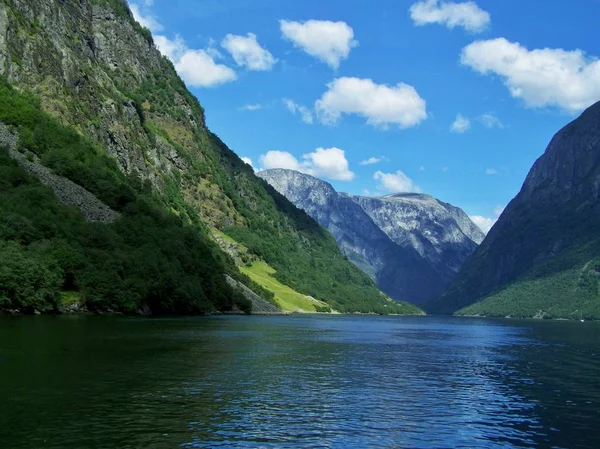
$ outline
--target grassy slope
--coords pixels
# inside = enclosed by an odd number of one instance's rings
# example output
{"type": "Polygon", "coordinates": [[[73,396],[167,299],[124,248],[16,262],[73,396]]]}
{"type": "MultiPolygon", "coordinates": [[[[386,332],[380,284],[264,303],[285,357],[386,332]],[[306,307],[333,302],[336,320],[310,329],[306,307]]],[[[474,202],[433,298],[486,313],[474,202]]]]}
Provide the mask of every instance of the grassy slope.
{"type": "MultiPolygon", "coordinates": [[[[242,273],[252,281],[273,294],[274,303],[284,311],[305,313],[324,312],[331,312],[332,308],[325,302],[303,294],[280,282],[276,276],[276,270],[263,260],[251,254],[247,247],[217,229],[212,229],[213,235],[219,240],[226,242],[229,251],[234,253],[233,257],[242,273]]],[[[399,302],[394,302],[389,298],[385,297],[386,304],[390,309],[389,313],[410,314],[421,314],[421,310],[410,304],[399,302]]]]}
{"type": "Polygon", "coordinates": [[[600,258],[596,257],[598,243],[590,243],[582,247],[577,247],[533,270],[522,278],[496,293],[486,297],[481,301],[460,310],[455,314],[459,315],[524,318],[552,318],[578,319],[582,317],[588,319],[600,319],[600,258]]]}
{"type": "Polygon", "coordinates": [[[248,267],[243,266],[239,269],[255,282],[274,293],[277,304],[282,310],[290,312],[317,312],[316,305],[323,310],[329,309],[326,303],[304,295],[279,282],[273,275],[277,272],[264,261],[258,261],[253,263],[248,267]]]}

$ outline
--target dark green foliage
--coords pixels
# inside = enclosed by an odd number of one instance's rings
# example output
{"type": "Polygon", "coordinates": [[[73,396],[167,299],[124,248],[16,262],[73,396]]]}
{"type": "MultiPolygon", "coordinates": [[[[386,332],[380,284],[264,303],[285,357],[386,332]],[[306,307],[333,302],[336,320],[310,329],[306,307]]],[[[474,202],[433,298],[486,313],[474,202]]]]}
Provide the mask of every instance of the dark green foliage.
{"type": "Polygon", "coordinates": [[[327,306],[324,306],[314,305],[316,312],[323,313],[331,313],[331,308],[327,306]]]}
{"type": "Polygon", "coordinates": [[[37,310],[46,310],[55,308],[58,299],[58,295],[62,282],[62,272],[57,263],[42,252],[38,251],[35,247],[24,247],[16,242],[0,240],[0,309],[19,309],[30,312],[37,310]]]}
{"type": "Polygon", "coordinates": [[[231,261],[198,228],[187,225],[178,217],[159,208],[136,180],[125,177],[116,167],[113,161],[100,153],[95,146],[71,130],[60,125],[40,111],[32,98],[21,95],[4,83],[0,85],[0,121],[15,126],[22,137],[22,145],[32,150],[57,172],[81,184],[123,214],[121,219],[111,225],[86,223],[77,211],[59,204],[49,189],[41,185],[11,160],[5,149],[0,151],[0,247],[0,308],[10,308],[46,310],[55,308],[60,290],[78,290],[90,310],[110,310],[132,313],[145,306],[155,313],[197,313],[232,309],[236,303],[243,310],[250,310],[249,302],[235,294],[224,280],[224,273],[229,271],[234,277],[243,280],[231,261]]]}
{"type": "MultiPolygon", "coordinates": [[[[92,0],[88,2],[67,2],[54,5],[66,24],[56,38],[45,29],[37,30],[35,37],[40,49],[34,56],[51,55],[59,62],[65,55],[85,74],[80,88],[74,88],[61,70],[41,71],[33,63],[33,73],[21,72],[10,79],[25,91],[33,88],[44,99],[43,106],[79,132],[67,127],[55,127],[55,122],[39,112],[43,107],[30,95],[14,96],[7,85],[0,83],[0,120],[17,127],[21,136],[20,147],[28,149],[56,172],[83,186],[123,215],[122,222],[148,216],[145,210],[137,214],[141,207],[174,212],[178,218],[168,214],[182,230],[190,225],[216,261],[214,272],[227,273],[268,299],[272,297],[239,273],[232,261],[210,243],[206,224],[224,230],[275,268],[279,279],[302,293],[327,301],[337,309],[346,311],[387,313],[419,312],[417,308],[389,303],[370,279],[344,259],[333,239],[313,220],[263,182],[215,135],[206,129],[203,110],[197,99],[188,91],[169,60],[135,37],[135,32],[151,43],[150,34],[135,22],[124,0],[92,0]],[[101,57],[91,66],[78,57],[89,49],[85,46],[94,38],[86,28],[91,4],[105,7],[105,13],[115,12],[118,25],[107,21],[106,31],[123,33],[120,46],[112,48],[121,56],[118,66],[110,68],[101,57]],[[151,189],[147,182],[126,178],[98,144],[107,137],[107,124],[100,117],[99,105],[109,101],[118,108],[109,118],[121,131],[119,135],[126,151],[137,157],[144,155],[143,165],[133,167],[144,179],[153,179],[156,189],[151,189]],[[173,152],[182,163],[168,170],[173,152]],[[136,115],[123,114],[126,105],[132,105],[136,115]],[[140,56],[132,62],[131,49],[140,56]],[[45,87],[50,86],[61,86],[60,90],[45,87]]],[[[103,230],[94,230],[96,243],[115,255],[106,261],[94,251],[85,253],[85,262],[92,260],[98,269],[83,276],[80,268],[72,268],[70,276],[80,289],[87,282],[97,286],[86,290],[89,303],[111,296],[116,308],[124,301],[135,305],[143,297],[159,308],[173,308],[172,300],[184,304],[192,296],[199,298],[199,308],[205,308],[203,296],[194,284],[182,278],[174,287],[159,277],[161,288],[145,288],[142,274],[114,277],[114,273],[136,268],[121,248],[123,243],[136,249],[136,257],[151,257],[153,261],[142,269],[168,277],[174,274],[187,256],[178,255],[176,263],[158,261],[168,249],[158,244],[152,247],[159,253],[144,254],[137,245],[153,244],[142,240],[122,241],[121,229],[117,229],[116,236],[103,230]]],[[[207,294],[213,274],[207,273],[201,286],[210,304],[220,304],[219,295],[207,294]]],[[[167,229],[157,225],[155,240],[168,241],[167,229]]],[[[10,35],[9,39],[18,49],[24,46],[10,35]]],[[[14,4],[16,12],[25,8],[20,4],[14,4]]],[[[213,282],[223,284],[221,277],[213,282]]]]}
{"type": "MultiPolygon", "coordinates": [[[[404,304],[389,304],[368,277],[344,258],[332,236],[303,211],[297,208],[265,182],[255,176],[250,168],[214,134],[204,130],[196,131],[196,137],[201,149],[201,157],[194,157],[192,153],[176,144],[162,130],[150,125],[145,127],[147,133],[156,134],[178,149],[178,153],[190,163],[190,170],[186,175],[191,179],[205,178],[216,184],[233,206],[236,212],[244,218],[244,225],[220,226],[225,233],[244,245],[255,255],[263,259],[277,271],[276,278],[295,290],[330,303],[337,310],[345,312],[408,313],[418,313],[418,309],[404,304]]],[[[203,111],[176,76],[166,76],[166,72],[154,74],[155,82],[142,84],[136,92],[128,95],[138,104],[145,102],[177,116],[178,109],[169,108],[173,91],[179,93],[192,105],[197,117],[203,117],[203,111]]],[[[167,181],[164,193],[168,205],[180,211],[185,206],[180,190],[181,179],[167,181]]],[[[270,298],[253,286],[264,297],[270,298]]],[[[144,115],[144,110],[137,112],[144,115]]]]}
{"type": "Polygon", "coordinates": [[[514,318],[579,319],[596,320],[600,319],[600,274],[595,270],[600,260],[596,255],[600,253],[600,241],[596,240],[569,250],[557,257],[531,271],[519,280],[476,303],[457,312],[458,315],[478,315],[496,317],[504,317],[509,316],[514,318]]]}

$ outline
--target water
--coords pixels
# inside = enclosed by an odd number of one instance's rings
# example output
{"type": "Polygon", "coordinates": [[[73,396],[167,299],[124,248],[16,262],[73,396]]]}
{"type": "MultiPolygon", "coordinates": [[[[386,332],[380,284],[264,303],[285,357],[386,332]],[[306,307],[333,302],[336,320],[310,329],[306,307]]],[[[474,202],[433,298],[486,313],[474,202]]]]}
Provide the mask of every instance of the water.
{"type": "Polygon", "coordinates": [[[600,448],[600,323],[502,321],[427,317],[353,317],[297,316],[291,317],[219,317],[184,319],[154,319],[90,317],[42,317],[0,318],[0,448],[360,448],[481,447],[600,448]]]}

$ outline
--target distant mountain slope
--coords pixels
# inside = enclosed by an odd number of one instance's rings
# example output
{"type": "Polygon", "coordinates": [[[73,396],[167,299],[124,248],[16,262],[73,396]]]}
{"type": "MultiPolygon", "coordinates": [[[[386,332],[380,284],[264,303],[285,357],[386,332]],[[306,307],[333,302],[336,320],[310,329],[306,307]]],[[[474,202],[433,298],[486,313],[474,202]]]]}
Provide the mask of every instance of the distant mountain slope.
{"type": "Polygon", "coordinates": [[[295,204],[314,218],[334,236],[343,253],[357,266],[375,280],[380,288],[393,297],[419,303],[431,298],[442,290],[452,278],[462,262],[478,245],[462,233],[461,226],[474,238],[480,241],[484,236],[461,210],[424,195],[397,195],[380,198],[364,198],[336,192],[330,184],[305,174],[290,170],[273,169],[260,172],[259,175],[295,204]]]}
{"type": "MultiPolygon", "coordinates": [[[[19,136],[18,148],[57,174],[81,186],[119,213],[132,209],[138,191],[185,230],[184,235],[194,228],[200,241],[217,261],[221,258],[210,239],[207,228],[217,228],[244,245],[251,253],[267,262],[277,272],[273,275],[281,282],[299,292],[327,302],[336,310],[344,312],[402,312],[389,303],[372,281],[344,258],[332,237],[313,220],[260,179],[214,134],[207,129],[203,109],[197,99],[188,91],[169,60],[161,55],[154,44],[151,33],[134,20],[125,0],[54,1],[40,0],[0,0],[0,68],[3,96],[0,100],[0,121],[15,129],[19,136]]],[[[228,263],[213,263],[215,270],[206,270],[205,284],[215,281],[225,297],[232,292],[224,283],[224,271],[238,275],[228,263]]],[[[212,310],[210,294],[206,304],[202,304],[193,311],[212,310]]],[[[184,261],[169,268],[187,273],[184,261]]],[[[190,275],[189,284],[195,286],[199,276],[190,275]]],[[[143,303],[142,296],[130,296],[133,302],[143,303]]],[[[156,275],[145,271],[139,275],[154,279],[156,275]]],[[[230,307],[232,298],[223,298],[223,303],[230,307]]],[[[107,244],[100,237],[96,244],[107,244]]]]}
{"type": "Polygon", "coordinates": [[[462,266],[464,262],[484,239],[485,235],[470,219],[461,209],[424,194],[402,193],[377,198],[369,197],[352,197],[369,215],[380,228],[396,243],[405,248],[413,248],[434,267],[443,279],[448,280],[452,279],[462,266]]]}
{"type": "Polygon", "coordinates": [[[520,316],[574,317],[586,312],[600,318],[600,295],[598,290],[600,277],[600,175],[600,102],[588,109],[578,118],[557,133],[542,156],[537,160],[528,175],[519,194],[513,199],[481,245],[465,265],[463,269],[444,295],[429,304],[429,309],[434,312],[451,313],[485,299],[481,304],[466,309],[465,313],[520,316]]]}

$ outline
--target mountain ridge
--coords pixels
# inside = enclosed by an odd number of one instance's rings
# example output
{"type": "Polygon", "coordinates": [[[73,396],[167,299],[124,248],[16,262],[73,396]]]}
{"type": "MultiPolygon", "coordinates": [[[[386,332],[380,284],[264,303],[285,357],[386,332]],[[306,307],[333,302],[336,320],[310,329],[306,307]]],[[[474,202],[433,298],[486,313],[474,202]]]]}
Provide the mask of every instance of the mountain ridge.
{"type": "Polygon", "coordinates": [[[597,230],[600,225],[600,101],[587,109],[576,119],[557,132],[542,155],[538,158],[527,176],[519,193],[509,204],[482,244],[469,260],[455,281],[442,296],[428,305],[430,311],[452,313],[483,300],[498,309],[493,313],[505,313],[521,309],[521,317],[531,317],[535,315],[569,317],[569,300],[574,306],[586,297],[590,308],[595,308],[598,300],[598,285],[585,294],[579,285],[579,277],[588,277],[587,264],[594,266],[593,262],[600,253],[600,240],[597,230]],[[568,271],[578,273],[581,268],[583,274],[564,277],[563,282],[569,284],[568,288],[561,287],[552,279],[568,271]],[[527,303],[541,296],[553,297],[544,307],[544,301],[538,301],[534,311],[527,303]],[[528,286],[529,299],[518,293],[517,285],[528,286]],[[561,298],[554,298],[553,290],[561,289],[561,298]],[[498,307],[499,301],[506,303],[506,307],[498,307]],[[511,294],[504,293],[510,286],[511,294]]]}
{"type": "MultiPolygon", "coordinates": [[[[464,234],[455,219],[470,221],[464,212],[457,213],[458,209],[422,194],[397,194],[376,198],[355,196],[345,193],[339,193],[327,182],[297,171],[282,169],[271,169],[257,173],[277,190],[314,218],[333,235],[345,255],[357,266],[375,280],[380,287],[394,298],[407,300],[418,304],[441,292],[454,275],[449,262],[460,265],[461,258],[471,253],[477,244],[464,234]],[[408,207],[410,214],[419,215],[417,210],[425,200],[432,205],[424,210],[434,218],[430,220],[430,227],[421,233],[414,231],[419,225],[406,224],[408,213],[389,219],[394,212],[399,213],[397,208],[408,207]],[[453,228],[453,232],[461,235],[459,244],[442,246],[433,236],[438,236],[446,245],[445,236],[438,231],[444,226],[453,228]],[[435,255],[427,260],[423,247],[435,255]],[[445,220],[443,226],[434,220],[445,220]],[[429,238],[424,237],[426,233],[432,234],[429,238]],[[459,246],[465,254],[458,251],[459,246]]],[[[472,224],[475,229],[463,224],[464,229],[473,230],[472,238],[481,239],[484,234],[472,224]]],[[[414,216],[413,221],[423,218],[414,216]]]]}
{"type": "MultiPolygon", "coordinates": [[[[206,126],[204,111],[200,103],[187,89],[171,63],[154,45],[151,33],[136,22],[123,0],[104,0],[47,2],[39,0],[0,0],[0,73],[3,77],[0,120],[19,131],[18,149],[69,180],[89,191],[118,212],[131,211],[133,198],[143,197],[169,216],[188,233],[194,231],[216,258],[226,260],[226,255],[215,248],[208,230],[215,227],[246,246],[252,254],[268,262],[273,268],[279,281],[304,294],[328,301],[336,310],[350,312],[402,312],[401,308],[395,309],[367,277],[344,259],[333,239],[315,222],[260,179],[206,126]],[[4,78],[11,87],[4,89],[4,78]]],[[[228,273],[248,283],[232,266],[230,260],[218,269],[223,271],[218,279],[209,277],[204,281],[218,283],[225,296],[230,294],[222,275],[228,273]]],[[[248,284],[259,294],[266,293],[254,284],[248,284]]],[[[27,251],[29,244],[22,243],[19,251],[27,251]]],[[[17,176],[12,169],[6,176],[17,176]]]]}

